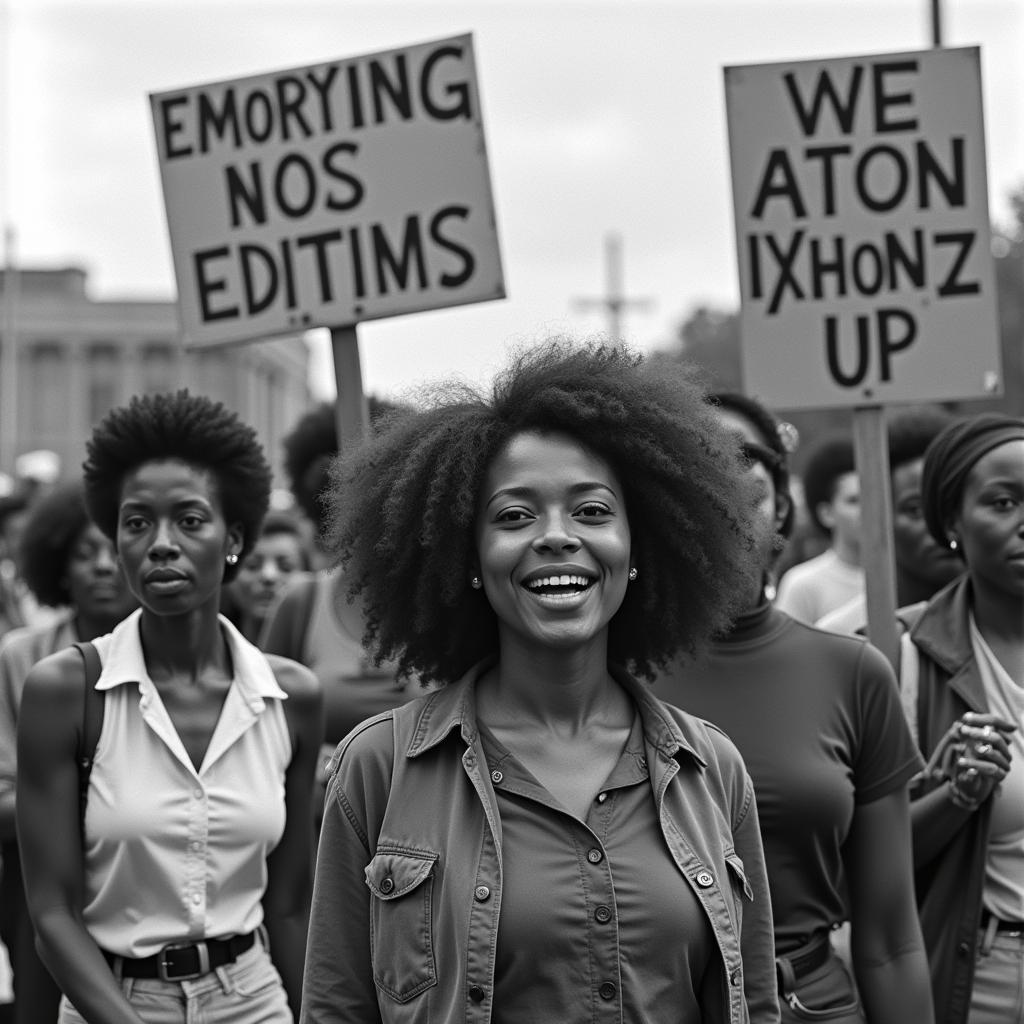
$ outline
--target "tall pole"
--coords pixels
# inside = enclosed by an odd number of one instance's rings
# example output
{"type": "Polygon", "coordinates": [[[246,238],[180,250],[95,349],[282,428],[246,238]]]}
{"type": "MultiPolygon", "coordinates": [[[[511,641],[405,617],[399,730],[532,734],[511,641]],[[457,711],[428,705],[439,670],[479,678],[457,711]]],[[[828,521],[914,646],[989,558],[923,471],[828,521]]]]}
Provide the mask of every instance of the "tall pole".
{"type": "Polygon", "coordinates": [[[932,48],[939,48],[943,46],[942,35],[942,19],[941,0],[930,0],[930,12],[932,48]]]}
{"type": "Polygon", "coordinates": [[[627,308],[638,309],[648,309],[652,304],[649,299],[628,299],[624,294],[622,250],[622,236],[615,232],[609,232],[605,238],[605,294],[600,299],[583,298],[574,300],[574,307],[582,311],[601,309],[607,316],[609,338],[614,342],[623,341],[623,313],[627,308]]]}
{"type": "Polygon", "coordinates": [[[0,226],[3,232],[3,255],[4,259],[1,332],[0,339],[0,471],[12,472],[17,451],[18,397],[18,365],[17,304],[19,285],[15,261],[15,229],[10,220],[10,170],[12,149],[9,110],[13,88],[8,71],[11,65],[10,27],[12,23],[7,0],[0,0],[0,102],[0,226]]]}

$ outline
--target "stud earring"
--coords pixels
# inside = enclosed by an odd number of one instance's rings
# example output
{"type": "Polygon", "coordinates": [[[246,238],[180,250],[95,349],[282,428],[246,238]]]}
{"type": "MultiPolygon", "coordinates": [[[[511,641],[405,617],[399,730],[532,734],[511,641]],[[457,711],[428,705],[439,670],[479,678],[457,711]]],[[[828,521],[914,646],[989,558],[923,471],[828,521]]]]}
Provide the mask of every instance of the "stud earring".
{"type": "Polygon", "coordinates": [[[481,589],[483,585],[482,580],[479,576],[473,576],[470,582],[473,589],[477,590],[481,589]]]}
{"type": "Polygon", "coordinates": [[[948,543],[949,549],[955,553],[958,549],[959,545],[957,539],[954,537],[950,537],[948,543]]]}
{"type": "Polygon", "coordinates": [[[229,553],[226,557],[225,561],[229,565],[233,566],[238,563],[238,555],[234,553],[229,553]]]}
{"type": "Polygon", "coordinates": [[[635,567],[631,567],[628,573],[628,578],[630,582],[635,581],[638,577],[638,571],[635,567]]]}

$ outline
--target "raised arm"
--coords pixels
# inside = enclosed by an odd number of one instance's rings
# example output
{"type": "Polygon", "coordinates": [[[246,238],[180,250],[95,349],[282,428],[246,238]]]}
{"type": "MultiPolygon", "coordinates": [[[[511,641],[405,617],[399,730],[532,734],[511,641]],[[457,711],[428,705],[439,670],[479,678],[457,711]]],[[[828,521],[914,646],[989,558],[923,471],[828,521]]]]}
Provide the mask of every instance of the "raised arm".
{"type": "Polygon", "coordinates": [[[76,650],[64,650],[41,661],[30,671],[23,694],[17,728],[17,825],[28,906],[36,933],[40,956],[67,997],[89,1024],[141,1024],[140,1019],[126,1000],[107,963],[83,923],[83,854],[80,828],[79,779],[77,757],[84,701],[84,668],[76,650]]]}

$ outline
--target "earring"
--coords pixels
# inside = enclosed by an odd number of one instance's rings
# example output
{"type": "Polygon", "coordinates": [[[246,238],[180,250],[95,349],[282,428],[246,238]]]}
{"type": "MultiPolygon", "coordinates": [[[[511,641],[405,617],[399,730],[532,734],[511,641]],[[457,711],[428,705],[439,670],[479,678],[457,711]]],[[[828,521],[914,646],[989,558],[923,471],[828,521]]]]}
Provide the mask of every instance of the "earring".
{"type": "Polygon", "coordinates": [[[628,573],[628,578],[630,582],[635,581],[638,577],[638,571],[635,567],[631,567],[628,573]]]}
{"type": "Polygon", "coordinates": [[[483,585],[482,580],[479,576],[473,576],[470,582],[473,589],[477,590],[481,589],[483,585]]]}
{"type": "Polygon", "coordinates": [[[228,565],[233,566],[237,564],[239,559],[237,554],[233,553],[229,553],[226,557],[225,561],[228,565]]]}
{"type": "Polygon", "coordinates": [[[950,550],[954,552],[958,550],[959,545],[956,537],[950,537],[948,544],[950,550]]]}

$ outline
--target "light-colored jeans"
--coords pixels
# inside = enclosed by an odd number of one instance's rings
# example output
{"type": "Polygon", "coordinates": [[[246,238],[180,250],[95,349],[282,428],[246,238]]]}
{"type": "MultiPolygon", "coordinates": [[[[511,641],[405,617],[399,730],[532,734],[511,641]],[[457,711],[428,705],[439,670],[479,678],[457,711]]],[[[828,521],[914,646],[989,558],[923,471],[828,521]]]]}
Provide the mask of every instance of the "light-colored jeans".
{"type": "Polygon", "coordinates": [[[1015,1024],[1024,1020],[1024,936],[997,933],[993,936],[991,948],[986,951],[982,942],[975,970],[968,1024],[1015,1024]]]}
{"type": "MultiPolygon", "coordinates": [[[[156,979],[122,978],[121,985],[125,995],[145,1024],[294,1024],[280,977],[262,943],[258,941],[232,964],[218,968],[198,978],[177,982],[166,982],[156,979]]],[[[61,1002],[59,1024],[83,1024],[84,1019],[64,997],[61,1002]]]]}

